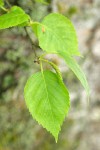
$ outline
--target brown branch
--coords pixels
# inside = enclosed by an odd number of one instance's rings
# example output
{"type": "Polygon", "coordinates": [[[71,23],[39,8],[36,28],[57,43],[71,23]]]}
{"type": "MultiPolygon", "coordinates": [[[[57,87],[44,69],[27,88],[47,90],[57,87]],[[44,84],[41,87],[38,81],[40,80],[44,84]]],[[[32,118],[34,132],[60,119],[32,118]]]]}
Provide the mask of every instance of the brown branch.
{"type": "Polygon", "coordinates": [[[36,53],[35,48],[41,48],[37,45],[35,45],[29,33],[28,32],[26,27],[24,28],[27,36],[30,41],[30,42],[32,46],[32,48],[34,51],[35,58],[39,58],[38,57],[36,53]]]}

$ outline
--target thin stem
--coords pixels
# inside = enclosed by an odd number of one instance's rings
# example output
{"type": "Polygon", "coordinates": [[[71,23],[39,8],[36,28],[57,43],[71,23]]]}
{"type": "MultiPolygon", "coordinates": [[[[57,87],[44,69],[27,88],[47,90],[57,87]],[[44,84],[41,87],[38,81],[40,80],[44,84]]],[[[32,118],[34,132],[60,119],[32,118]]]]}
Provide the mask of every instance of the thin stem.
{"type": "Polygon", "coordinates": [[[2,6],[0,8],[6,12],[8,12],[8,9],[7,9],[2,6]]]}
{"type": "MultiPolygon", "coordinates": [[[[8,12],[10,10],[5,8],[6,7],[1,6],[1,9],[5,11],[6,12],[8,12]]],[[[11,8],[11,5],[8,0],[6,0],[6,2],[9,8],[11,8]]]]}
{"type": "Polygon", "coordinates": [[[6,1],[6,2],[9,8],[11,8],[11,5],[9,1],[7,0],[6,1]]]}
{"type": "Polygon", "coordinates": [[[48,60],[43,58],[39,58],[40,62],[43,61],[51,65],[58,75],[61,80],[62,81],[63,81],[61,73],[58,67],[52,62],[48,60]]]}
{"type": "Polygon", "coordinates": [[[26,34],[29,39],[32,46],[32,48],[34,51],[35,58],[39,58],[38,57],[37,55],[34,47],[41,48],[37,45],[35,45],[29,33],[28,32],[26,27],[24,28],[26,33],[26,34]]]}
{"type": "Polygon", "coordinates": [[[56,52],[52,53],[54,52],[49,53],[51,52],[47,52],[45,53],[44,53],[38,58],[43,59],[41,58],[45,59],[43,58],[48,54],[59,54],[56,52]]]}
{"type": "Polygon", "coordinates": [[[42,74],[43,74],[43,68],[42,61],[40,61],[40,65],[42,74]]]}
{"type": "Polygon", "coordinates": [[[35,1],[33,0],[29,0],[34,4],[35,4],[35,1]]]}

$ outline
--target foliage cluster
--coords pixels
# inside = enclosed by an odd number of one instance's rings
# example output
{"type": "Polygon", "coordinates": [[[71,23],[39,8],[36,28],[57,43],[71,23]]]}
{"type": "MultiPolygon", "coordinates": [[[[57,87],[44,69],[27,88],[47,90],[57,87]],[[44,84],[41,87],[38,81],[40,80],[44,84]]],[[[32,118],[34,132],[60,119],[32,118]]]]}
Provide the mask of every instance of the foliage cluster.
{"type": "MultiPolygon", "coordinates": [[[[40,64],[41,72],[39,72],[31,76],[28,80],[25,86],[24,92],[25,100],[30,112],[35,120],[45,128],[54,136],[56,141],[58,140],[58,136],[60,129],[61,131],[61,126],[65,117],[69,110],[70,106],[70,99],[68,90],[64,85],[60,70],[59,69],[54,63],[46,59],[45,58],[46,55],[52,53],[52,54],[56,54],[60,57],[64,59],[69,68],[74,72],[77,77],[81,82],[83,86],[86,90],[88,95],[89,95],[89,89],[87,81],[85,76],[79,65],[77,63],[73,57],[74,56],[81,56],[80,52],[78,50],[78,45],[76,33],[73,25],[69,19],[62,15],[57,13],[51,13],[44,18],[41,22],[33,21],[29,15],[25,13],[25,11],[20,7],[16,6],[10,7],[12,8],[6,9],[4,6],[4,1],[0,0],[0,6],[5,12],[4,14],[0,16],[0,29],[2,30],[7,28],[16,27],[16,26],[25,28],[25,29],[27,33],[27,27],[30,27],[35,34],[39,42],[39,46],[44,52],[41,56],[37,56],[36,51],[34,51],[36,59],[35,62],[39,63],[40,64]],[[45,62],[50,65],[52,66],[52,67],[55,71],[55,73],[49,70],[50,71],[44,71],[43,68],[43,62],[45,62]]],[[[43,0],[35,0],[42,3],[47,4],[47,2],[43,0]]]]}

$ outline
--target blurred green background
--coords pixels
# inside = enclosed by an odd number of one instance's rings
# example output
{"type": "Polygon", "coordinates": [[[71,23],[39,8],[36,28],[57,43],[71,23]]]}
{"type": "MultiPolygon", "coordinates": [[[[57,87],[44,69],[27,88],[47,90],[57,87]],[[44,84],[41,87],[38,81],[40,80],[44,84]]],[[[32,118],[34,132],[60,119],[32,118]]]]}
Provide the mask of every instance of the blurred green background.
{"type": "MultiPolygon", "coordinates": [[[[26,34],[24,29],[21,27],[12,28],[0,31],[0,150],[100,150],[100,14],[100,0],[55,0],[49,1],[51,5],[45,5],[35,2],[34,0],[5,0],[6,7],[8,7],[8,1],[9,1],[11,5],[19,5],[24,9],[26,13],[30,14],[33,20],[41,21],[45,15],[51,12],[58,12],[70,18],[74,25],[76,29],[79,42],[79,49],[82,54],[85,58],[76,58],[78,62],[84,71],[87,77],[91,91],[89,108],[87,102],[87,97],[85,92],[81,85],[77,79],[74,75],[67,67],[64,61],[60,58],[55,55],[49,55],[46,57],[58,65],[62,73],[64,81],[68,88],[70,92],[71,96],[71,106],[69,114],[66,118],[63,124],[62,129],[59,135],[59,139],[57,145],[55,142],[53,137],[35,121],[32,118],[25,104],[23,93],[24,86],[29,76],[35,72],[39,71],[41,67],[37,64],[34,64],[34,53],[32,49],[31,44],[26,34]]],[[[28,27],[28,31],[36,45],[38,42],[32,31],[28,27]]],[[[42,53],[41,49],[35,48],[38,55],[42,53]]],[[[48,65],[44,63],[44,69],[49,69],[48,65]]],[[[0,11],[0,15],[4,13],[1,9],[0,11]]]]}

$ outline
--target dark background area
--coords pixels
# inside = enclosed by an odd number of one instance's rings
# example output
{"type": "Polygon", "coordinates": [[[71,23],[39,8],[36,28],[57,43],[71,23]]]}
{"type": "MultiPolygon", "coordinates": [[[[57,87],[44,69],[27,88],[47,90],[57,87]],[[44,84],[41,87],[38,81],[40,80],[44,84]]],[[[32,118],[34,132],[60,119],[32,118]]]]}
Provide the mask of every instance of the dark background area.
{"type": "MultiPolygon", "coordinates": [[[[41,21],[45,15],[51,12],[58,12],[70,18],[74,25],[76,29],[77,34],[79,43],[79,49],[84,57],[82,58],[76,58],[81,67],[84,71],[87,77],[89,84],[91,92],[90,97],[90,102],[89,106],[88,106],[86,93],[80,83],[75,76],[67,67],[64,61],[60,58],[55,55],[49,55],[46,57],[58,65],[62,73],[64,81],[68,88],[70,92],[71,96],[71,107],[69,113],[64,122],[59,137],[58,143],[56,145],[54,138],[33,119],[28,110],[25,103],[23,95],[24,86],[27,80],[31,74],[40,70],[40,66],[34,63],[34,53],[29,39],[26,34],[25,30],[21,27],[17,27],[4,30],[0,30],[0,150],[100,150],[100,14],[100,0],[54,0],[50,1],[50,5],[44,5],[37,3],[33,0],[8,0],[11,5],[19,5],[31,16],[33,20],[41,21]]],[[[37,40],[30,28],[27,28],[35,44],[39,44],[37,40]]],[[[38,56],[43,53],[39,48],[35,47],[38,56]]],[[[44,69],[49,69],[48,65],[44,63],[44,69]]],[[[5,2],[6,7],[9,7],[6,0],[5,2]]],[[[4,13],[0,10],[0,15],[4,13]]]]}

